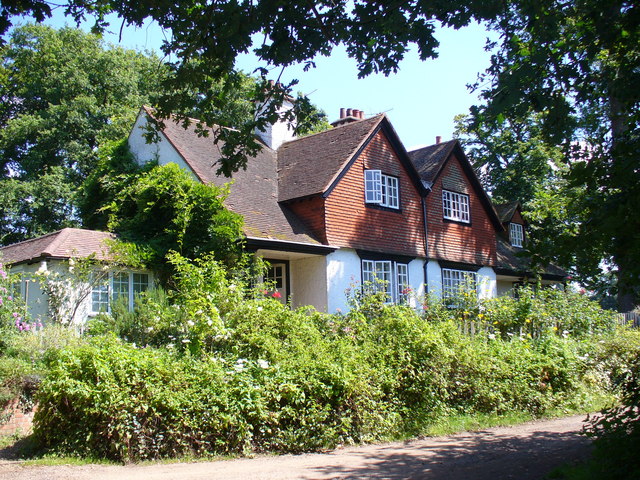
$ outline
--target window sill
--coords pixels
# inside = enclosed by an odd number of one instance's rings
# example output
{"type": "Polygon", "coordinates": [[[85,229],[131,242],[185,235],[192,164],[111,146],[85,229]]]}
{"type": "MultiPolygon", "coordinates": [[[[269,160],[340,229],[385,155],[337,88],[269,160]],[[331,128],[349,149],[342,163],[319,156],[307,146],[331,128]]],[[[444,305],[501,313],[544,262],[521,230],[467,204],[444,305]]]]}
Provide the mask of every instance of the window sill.
{"type": "Polygon", "coordinates": [[[464,221],[451,219],[445,218],[443,218],[443,222],[445,223],[449,223],[458,224],[463,226],[467,226],[471,227],[473,225],[472,224],[469,220],[468,222],[464,221]]]}
{"type": "Polygon", "coordinates": [[[388,207],[372,203],[365,203],[365,207],[368,208],[376,210],[386,211],[396,213],[402,213],[402,209],[398,208],[388,207]]]}

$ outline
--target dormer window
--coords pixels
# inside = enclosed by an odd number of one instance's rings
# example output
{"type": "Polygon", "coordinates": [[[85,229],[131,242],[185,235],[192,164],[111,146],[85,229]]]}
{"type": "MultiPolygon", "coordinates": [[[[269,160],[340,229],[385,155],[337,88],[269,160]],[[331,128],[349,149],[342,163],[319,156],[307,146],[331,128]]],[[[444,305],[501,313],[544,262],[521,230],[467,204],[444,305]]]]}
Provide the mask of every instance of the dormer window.
{"type": "Polygon", "coordinates": [[[523,225],[516,223],[510,223],[510,227],[509,232],[511,245],[515,247],[523,247],[524,235],[523,225]]]}
{"type": "Polygon", "coordinates": [[[461,194],[446,190],[442,190],[443,208],[443,217],[446,219],[466,223],[470,223],[469,202],[469,195],[461,194]]]}
{"type": "Polygon", "coordinates": [[[395,209],[399,209],[399,182],[397,177],[386,175],[379,170],[370,170],[365,170],[365,202],[369,204],[375,204],[381,206],[395,209]]]}

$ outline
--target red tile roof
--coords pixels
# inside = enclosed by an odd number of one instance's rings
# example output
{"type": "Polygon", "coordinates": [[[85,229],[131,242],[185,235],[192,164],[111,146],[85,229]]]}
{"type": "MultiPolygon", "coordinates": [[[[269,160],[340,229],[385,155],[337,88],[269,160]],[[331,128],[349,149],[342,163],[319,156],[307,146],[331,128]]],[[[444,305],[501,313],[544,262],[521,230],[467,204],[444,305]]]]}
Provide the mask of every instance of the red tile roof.
{"type": "MultiPolygon", "coordinates": [[[[207,137],[197,135],[194,123],[186,129],[181,125],[170,120],[165,120],[164,135],[195,173],[201,182],[221,186],[231,181],[230,192],[224,204],[231,210],[243,216],[244,220],[244,232],[247,237],[254,237],[295,242],[319,244],[319,242],[303,223],[285,206],[278,204],[278,190],[277,153],[265,145],[256,157],[248,160],[246,170],[241,170],[233,174],[232,179],[216,174],[217,167],[216,163],[221,157],[221,145],[214,144],[213,133],[207,137]]],[[[146,113],[151,114],[146,108],[146,113]]]]}
{"type": "Polygon", "coordinates": [[[61,230],[39,237],[0,248],[0,259],[7,264],[21,263],[42,258],[54,258],[87,257],[95,253],[97,260],[112,260],[108,241],[117,238],[112,233],[73,228],[66,228],[61,230]]]}
{"type": "Polygon", "coordinates": [[[494,204],[495,209],[499,216],[502,223],[510,222],[513,216],[520,205],[521,204],[517,201],[501,204],[494,204]]]}
{"type": "Polygon", "coordinates": [[[457,143],[457,139],[432,145],[415,150],[408,153],[411,159],[419,173],[422,179],[427,181],[432,182],[452,152],[457,143]]]}
{"type": "Polygon", "coordinates": [[[324,193],[331,185],[346,165],[376,130],[386,116],[382,114],[373,117],[344,125],[313,135],[294,140],[283,144],[278,151],[279,189],[278,201],[285,201],[324,193]]]}

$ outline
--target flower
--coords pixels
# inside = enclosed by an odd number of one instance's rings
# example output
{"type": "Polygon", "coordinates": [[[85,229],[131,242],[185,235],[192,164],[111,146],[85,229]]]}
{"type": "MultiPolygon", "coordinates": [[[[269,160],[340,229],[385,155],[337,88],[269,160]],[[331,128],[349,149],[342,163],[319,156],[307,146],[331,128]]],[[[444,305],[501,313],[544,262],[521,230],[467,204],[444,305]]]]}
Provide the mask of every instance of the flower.
{"type": "Polygon", "coordinates": [[[258,366],[263,369],[265,369],[269,367],[269,362],[265,360],[259,359],[257,362],[258,366]]]}
{"type": "Polygon", "coordinates": [[[275,291],[271,296],[274,298],[278,298],[278,299],[282,297],[283,296],[279,293],[281,292],[275,291]]]}
{"type": "Polygon", "coordinates": [[[262,311],[263,309],[263,307],[262,306],[258,306],[257,309],[257,311],[262,311]]]}

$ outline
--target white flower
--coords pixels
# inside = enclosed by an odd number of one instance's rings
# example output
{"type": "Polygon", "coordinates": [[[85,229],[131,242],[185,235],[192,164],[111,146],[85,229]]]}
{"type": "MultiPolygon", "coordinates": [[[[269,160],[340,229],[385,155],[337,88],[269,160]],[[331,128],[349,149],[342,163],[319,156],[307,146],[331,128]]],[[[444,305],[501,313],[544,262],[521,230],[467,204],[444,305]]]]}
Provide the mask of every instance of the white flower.
{"type": "Polygon", "coordinates": [[[183,343],[185,344],[190,343],[190,340],[188,339],[183,339],[182,342],[183,343]]]}
{"type": "Polygon", "coordinates": [[[230,290],[234,290],[236,289],[236,285],[232,283],[232,284],[229,285],[228,289],[230,290]]]}
{"type": "Polygon", "coordinates": [[[207,323],[210,327],[213,323],[213,321],[209,318],[207,322],[207,323]]]}
{"type": "Polygon", "coordinates": [[[194,322],[192,320],[188,320],[187,323],[190,327],[194,326],[194,322]]]}
{"type": "Polygon", "coordinates": [[[488,338],[492,340],[494,340],[496,338],[495,334],[492,334],[492,333],[488,335],[488,338]]]}
{"type": "Polygon", "coordinates": [[[269,362],[265,360],[259,359],[257,362],[258,366],[261,368],[265,369],[269,367],[269,362]]]}
{"type": "Polygon", "coordinates": [[[153,330],[153,326],[149,326],[146,330],[148,332],[152,332],[153,330]]]}
{"type": "Polygon", "coordinates": [[[263,309],[263,307],[262,306],[258,306],[257,309],[257,311],[262,311],[263,309]]]}

